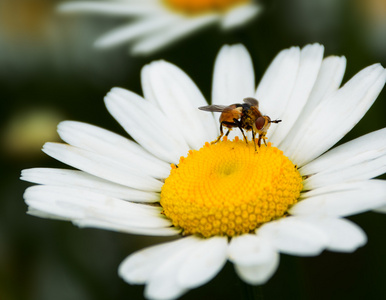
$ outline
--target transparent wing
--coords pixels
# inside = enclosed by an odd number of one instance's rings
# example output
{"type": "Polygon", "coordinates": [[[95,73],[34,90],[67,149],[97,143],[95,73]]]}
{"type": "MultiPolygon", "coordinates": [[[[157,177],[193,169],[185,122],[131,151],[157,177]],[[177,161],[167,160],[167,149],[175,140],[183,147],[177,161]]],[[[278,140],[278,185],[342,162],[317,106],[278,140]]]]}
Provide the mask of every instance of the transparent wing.
{"type": "Polygon", "coordinates": [[[199,107],[200,110],[214,112],[222,112],[228,108],[228,106],[222,105],[207,105],[209,106],[205,106],[199,107]]]}
{"type": "Polygon", "coordinates": [[[248,104],[251,104],[249,105],[254,106],[258,108],[259,107],[259,103],[257,99],[250,97],[246,97],[248,98],[244,98],[243,101],[248,104]]]}

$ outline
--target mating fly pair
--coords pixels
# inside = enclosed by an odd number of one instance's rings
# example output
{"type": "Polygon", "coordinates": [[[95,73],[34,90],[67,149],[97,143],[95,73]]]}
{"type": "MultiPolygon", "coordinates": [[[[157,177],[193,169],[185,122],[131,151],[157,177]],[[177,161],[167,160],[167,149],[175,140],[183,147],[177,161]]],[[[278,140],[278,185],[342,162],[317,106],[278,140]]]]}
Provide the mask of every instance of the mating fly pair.
{"type": "Polygon", "coordinates": [[[224,134],[223,131],[223,126],[229,128],[225,136],[227,136],[232,128],[237,127],[239,128],[247,144],[249,143],[244,133],[244,130],[248,131],[252,131],[252,137],[255,147],[255,151],[257,151],[255,137],[258,133],[258,146],[260,147],[262,139],[266,145],[265,137],[271,123],[278,123],[282,120],[277,120],[271,121],[270,117],[262,115],[258,108],[259,106],[258,100],[250,97],[243,99],[244,103],[240,104],[238,103],[227,106],[221,105],[212,105],[199,107],[200,110],[215,112],[221,112],[220,119],[220,135],[215,142],[211,142],[214,144],[218,142],[224,134]]]}

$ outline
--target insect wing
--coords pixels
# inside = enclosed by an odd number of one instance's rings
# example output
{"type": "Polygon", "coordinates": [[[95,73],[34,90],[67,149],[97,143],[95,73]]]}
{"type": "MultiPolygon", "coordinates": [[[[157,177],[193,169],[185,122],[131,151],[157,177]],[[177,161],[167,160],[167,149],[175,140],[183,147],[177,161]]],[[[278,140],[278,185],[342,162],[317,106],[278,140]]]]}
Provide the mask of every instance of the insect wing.
{"type": "Polygon", "coordinates": [[[259,107],[259,103],[257,99],[250,97],[246,98],[244,98],[243,101],[248,104],[252,105],[250,106],[255,106],[257,108],[259,107]]]}
{"type": "Polygon", "coordinates": [[[209,106],[205,106],[199,107],[200,110],[212,112],[222,112],[230,106],[220,105],[207,105],[209,106]]]}

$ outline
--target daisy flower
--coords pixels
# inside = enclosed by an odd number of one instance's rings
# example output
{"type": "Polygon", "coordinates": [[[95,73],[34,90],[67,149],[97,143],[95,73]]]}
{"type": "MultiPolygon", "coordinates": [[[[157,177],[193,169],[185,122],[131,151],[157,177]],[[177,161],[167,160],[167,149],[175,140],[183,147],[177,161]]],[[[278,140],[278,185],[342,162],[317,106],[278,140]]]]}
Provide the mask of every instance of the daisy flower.
{"type": "Polygon", "coordinates": [[[95,42],[95,46],[99,48],[107,48],[126,43],[132,43],[131,53],[136,54],[150,54],[167,45],[187,35],[204,27],[217,23],[219,23],[223,29],[230,29],[244,24],[254,18],[261,10],[259,5],[252,0],[120,0],[114,0],[110,1],[95,1],[65,2],[59,6],[59,11],[66,13],[93,13],[123,17],[137,18],[128,23],[107,33],[102,36],[95,42]]]}
{"type": "Polygon", "coordinates": [[[346,65],[346,58],[333,56],[322,59],[324,49],[319,43],[302,48],[294,47],[281,51],[272,62],[256,90],[252,60],[243,45],[223,46],[216,60],[213,79],[212,103],[229,105],[249,96],[259,98],[262,112],[283,122],[270,127],[267,146],[263,142],[256,152],[251,141],[247,144],[238,136],[230,136],[215,144],[211,144],[218,136],[218,116],[196,109],[207,104],[202,94],[190,78],[179,68],[165,61],[156,61],[144,67],[141,74],[144,97],[120,88],[113,88],[105,98],[106,108],[136,142],[93,125],[71,121],[61,122],[58,127],[59,136],[68,144],[45,143],[43,151],[54,158],[80,170],[36,168],[22,171],[22,179],[39,184],[28,188],[24,196],[31,215],[68,220],[81,227],[94,227],[150,236],[177,236],[176,240],[141,250],[127,257],[119,267],[119,275],[130,284],[146,284],[145,296],[150,299],[172,299],[211,280],[221,269],[227,260],[233,262],[238,275],[249,284],[263,284],[273,275],[278,266],[280,253],[302,256],[317,256],[324,250],[350,253],[366,243],[366,235],[358,226],[343,217],[375,209],[386,210],[386,181],[373,179],[386,171],[386,128],[368,134],[330,150],[364,115],[383,88],[386,78],[386,71],[381,65],[375,64],[363,69],[340,88],[346,65]]]}

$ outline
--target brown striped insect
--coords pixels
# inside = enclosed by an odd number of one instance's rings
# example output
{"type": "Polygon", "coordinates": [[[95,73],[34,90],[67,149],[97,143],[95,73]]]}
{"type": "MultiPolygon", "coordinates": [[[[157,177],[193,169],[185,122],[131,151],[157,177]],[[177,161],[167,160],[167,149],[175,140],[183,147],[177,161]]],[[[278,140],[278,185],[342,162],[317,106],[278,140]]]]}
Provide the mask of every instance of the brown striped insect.
{"type": "Polygon", "coordinates": [[[237,126],[240,130],[246,143],[249,144],[244,131],[252,131],[252,138],[257,151],[255,138],[258,133],[258,141],[257,145],[260,147],[262,139],[266,146],[266,135],[271,123],[278,123],[282,120],[271,120],[269,116],[262,115],[259,109],[259,102],[254,98],[249,97],[242,100],[245,102],[243,104],[238,103],[227,106],[223,105],[211,105],[199,107],[200,110],[212,112],[222,112],[219,119],[220,123],[220,134],[216,141],[212,142],[212,145],[220,141],[224,134],[223,127],[226,127],[228,130],[224,136],[228,136],[229,132],[237,126]]]}

